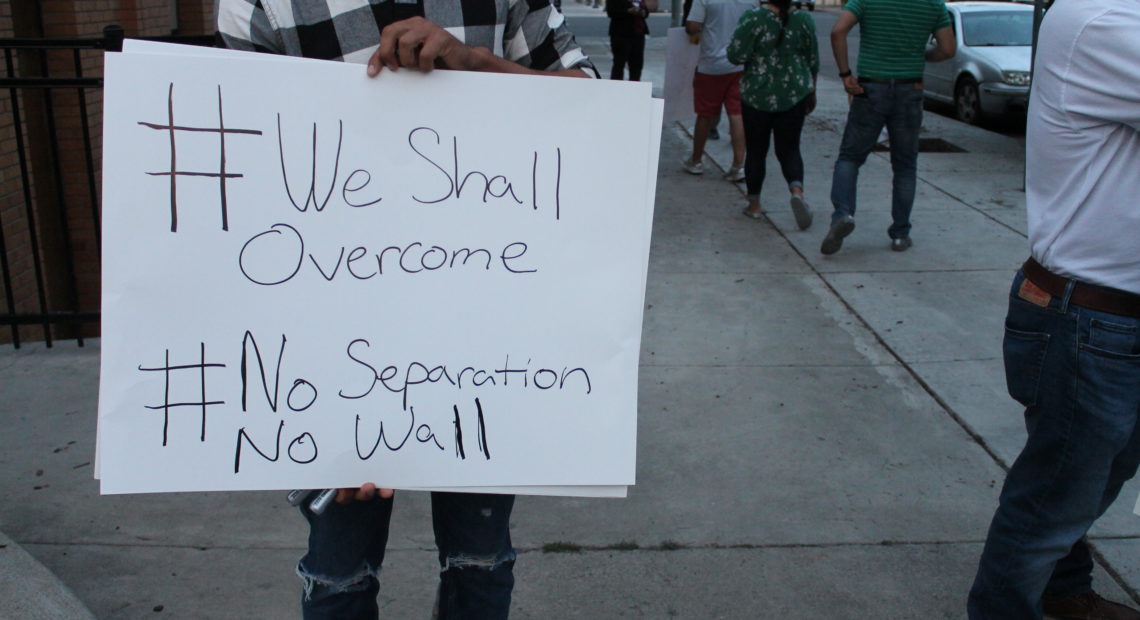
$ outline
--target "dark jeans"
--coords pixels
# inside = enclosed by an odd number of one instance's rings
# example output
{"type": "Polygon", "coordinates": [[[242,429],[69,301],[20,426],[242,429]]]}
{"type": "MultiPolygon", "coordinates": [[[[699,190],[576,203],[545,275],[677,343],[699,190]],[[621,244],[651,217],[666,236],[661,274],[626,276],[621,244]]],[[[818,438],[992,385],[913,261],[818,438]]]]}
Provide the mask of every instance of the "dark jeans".
{"type": "Polygon", "coordinates": [[[613,65],[610,79],[622,81],[625,67],[628,62],[630,81],[640,81],[644,60],[645,36],[637,36],[632,38],[618,37],[611,37],[611,47],[613,55],[613,65]]]}
{"type": "Polygon", "coordinates": [[[806,98],[788,110],[776,112],[765,112],[743,104],[742,113],[746,144],[745,174],[748,198],[753,199],[759,198],[766,172],[766,162],[770,141],[774,135],[776,157],[780,164],[782,173],[789,186],[802,186],[804,169],[800,148],[800,140],[806,113],[806,98]]]}
{"type": "Polygon", "coordinates": [[[891,238],[907,237],[911,229],[910,216],[915,196],[918,149],[923,110],[923,91],[916,83],[896,84],[862,82],[864,94],[854,97],[850,106],[848,117],[833,175],[831,197],[834,208],[833,221],[842,216],[855,214],[858,171],[877,142],[882,128],[886,126],[890,141],[890,156],[893,173],[892,224],[887,232],[891,238]]]}
{"type": "MultiPolygon", "coordinates": [[[[509,521],[514,501],[514,495],[431,493],[433,525],[441,570],[437,602],[439,619],[504,619],[508,617],[514,580],[513,573],[515,553],[510,540],[509,521]]],[[[299,562],[297,570],[305,585],[302,607],[304,620],[372,620],[378,617],[377,594],[379,590],[378,576],[383,562],[393,501],[378,498],[372,501],[343,505],[332,503],[322,515],[315,515],[303,504],[302,511],[310,526],[308,553],[299,562]]]]}
{"type": "Polygon", "coordinates": [[[1046,590],[1061,596],[1090,591],[1093,562],[1084,536],[1091,525],[1113,503],[1123,484],[1135,474],[1140,456],[1140,319],[1096,311],[1070,304],[1068,298],[1053,298],[1045,308],[1017,296],[1025,276],[1019,271],[1012,285],[1003,349],[1009,393],[1025,407],[1028,441],[1006,477],[968,602],[969,618],[1017,619],[1041,617],[1041,595],[1046,590]]]}

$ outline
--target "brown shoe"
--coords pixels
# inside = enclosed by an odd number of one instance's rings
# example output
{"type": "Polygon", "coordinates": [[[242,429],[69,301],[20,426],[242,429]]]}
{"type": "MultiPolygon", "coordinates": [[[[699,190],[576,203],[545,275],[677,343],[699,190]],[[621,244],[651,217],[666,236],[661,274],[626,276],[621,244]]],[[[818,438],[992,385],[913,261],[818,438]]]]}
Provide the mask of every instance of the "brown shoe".
{"type": "Polygon", "coordinates": [[[1081,594],[1065,596],[1056,596],[1045,593],[1042,598],[1044,617],[1055,620],[1140,620],[1140,612],[1125,605],[1113,602],[1103,598],[1092,590],[1081,594]]]}

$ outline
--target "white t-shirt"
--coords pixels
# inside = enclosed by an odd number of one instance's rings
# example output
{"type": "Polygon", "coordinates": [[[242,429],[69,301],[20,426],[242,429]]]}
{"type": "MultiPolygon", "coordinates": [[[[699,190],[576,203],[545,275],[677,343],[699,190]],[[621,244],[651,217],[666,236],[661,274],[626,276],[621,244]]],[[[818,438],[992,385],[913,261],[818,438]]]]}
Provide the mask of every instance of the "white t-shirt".
{"type": "Polygon", "coordinates": [[[1140,294],[1140,3],[1136,0],[1057,0],[1046,14],[1041,28],[1026,129],[1028,230],[1031,253],[1036,260],[1051,271],[1078,280],[1140,294]]]}
{"type": "Polygon", "coordinates": [[[720,75],[743,71],[743,66],[733,64],[727,60],[727,49],[740,18],[746,11],[759,6],[757,0],[694,0],[687,20],[703,24],[700,39],[700,55],[697,68],[697,72],[713,75],[720,75]]]}

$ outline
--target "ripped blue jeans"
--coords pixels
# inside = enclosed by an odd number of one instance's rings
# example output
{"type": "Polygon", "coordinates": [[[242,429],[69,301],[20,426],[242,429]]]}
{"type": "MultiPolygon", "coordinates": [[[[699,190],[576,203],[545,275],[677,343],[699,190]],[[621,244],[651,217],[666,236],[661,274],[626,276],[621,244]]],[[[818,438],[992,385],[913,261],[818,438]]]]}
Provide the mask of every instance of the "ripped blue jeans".
{"type": "MultiPolygon", "coordinates": [[[[514,580],[513,567],[516,555],[510,540],[509,521],[514,501],[514,495],[476,494],[433,492],[431,496],[433,526],[441,569],[435,617],[450,620],[508,618],[514,580]]],[[[378,498],[368,502],[355,502],[345,505],[332,503],[322,515],[315,515],[303,504],[301,509],[310,526],[308,553],[298,562],[297,571],[305,583],[302,607],[304,620],[349,620],[378,618],[379,575],[384,557],[393,500],[378,498]]]]}

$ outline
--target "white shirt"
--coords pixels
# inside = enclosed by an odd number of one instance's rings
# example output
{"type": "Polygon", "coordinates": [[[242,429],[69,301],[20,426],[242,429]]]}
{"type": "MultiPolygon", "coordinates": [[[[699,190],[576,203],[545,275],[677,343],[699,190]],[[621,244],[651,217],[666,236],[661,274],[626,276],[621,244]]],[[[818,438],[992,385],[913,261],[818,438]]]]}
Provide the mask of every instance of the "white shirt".
{"type": "Polygon", "coordinates": [[[694,0],[687,20],[702,24],[700,39],[700,55],[697,67],[698,72],[711,75],[720,75],[743,71],[743,66],[733,64],[727,60],[727,48],[730,43],[740,17],[748,10],[760,6],[756,0],[694,0]]]}
{"type": "Polygon", "coordinates": [[[1056,0],[1042,22],[1028,115],[1027,136],[1027,200],[1029,239],[1032,256],[1052,272],[1079,280],[1140,294],[1140,0],[1056,0]]]}

